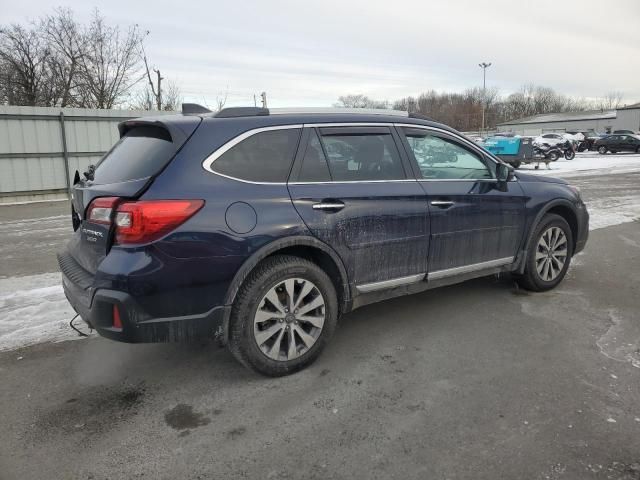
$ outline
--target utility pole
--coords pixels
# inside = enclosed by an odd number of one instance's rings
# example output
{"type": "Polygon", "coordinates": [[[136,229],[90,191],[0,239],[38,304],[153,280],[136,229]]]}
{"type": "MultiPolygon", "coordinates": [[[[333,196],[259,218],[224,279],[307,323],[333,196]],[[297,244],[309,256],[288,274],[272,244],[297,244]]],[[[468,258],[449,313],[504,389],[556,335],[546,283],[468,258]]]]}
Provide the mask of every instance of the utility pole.
{"type": "Polygon", "coordinates": [[[153,70],[156,72],[157,76],[157,97],[156,95],[157,103],[157,107],[158,111],[162,111],[162,98],[161,81],[164,79],[161,76],[160,70],[153,70]]]}
{"type": "Polygon", "coordinates": [[[491,61],[490,63],[483,62],[478,65],[483,69],[483,83],[482,106],[482,113],[481,136],[484,131],[485,127],[485,119],[486,97],[486,69],[492,65],[491,61]]]}
{"type": "Polygon", "coordinates": [[[267,108],[267,96],[266,92],[263,91],[260,95],[262,102],[262,108],[267,108]]]}

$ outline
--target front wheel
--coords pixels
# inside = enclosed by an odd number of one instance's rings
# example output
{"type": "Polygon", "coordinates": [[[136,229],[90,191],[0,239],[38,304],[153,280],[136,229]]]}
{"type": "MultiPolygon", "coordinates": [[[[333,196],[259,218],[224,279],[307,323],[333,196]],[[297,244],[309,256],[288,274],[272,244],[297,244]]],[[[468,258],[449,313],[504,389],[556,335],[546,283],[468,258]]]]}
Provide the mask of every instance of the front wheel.
{"type": "Polygon", "coordinates": [[[319,355],[335,329],[338,316],[337,296],[332,282],[324,271],[314,263],[298,257],[279,255],[267,259],[252,272],[239,291],[232,310],[229,327],[229,347],[232,354],[245,366],[259,373],[270,376],[283,376],[299,371],[313,362],[319,355]]]}
{"type": "Polygon", "coordinates": [[[599,154],[603,155],[607,153],[607,148],[603,146],[599,146],[597,150],[599,154]]]}
{"type": "Polygon", "coordinates": [[[527,255],[524,274],[518,278],[518,283],[526,289],[534,291],[545,291],[556,287],[563,279],[569,267],[573,251],[573,243],[572,232],[568,223],[563,217],[555,214],[546,214],[535,229],[527,255]]]}

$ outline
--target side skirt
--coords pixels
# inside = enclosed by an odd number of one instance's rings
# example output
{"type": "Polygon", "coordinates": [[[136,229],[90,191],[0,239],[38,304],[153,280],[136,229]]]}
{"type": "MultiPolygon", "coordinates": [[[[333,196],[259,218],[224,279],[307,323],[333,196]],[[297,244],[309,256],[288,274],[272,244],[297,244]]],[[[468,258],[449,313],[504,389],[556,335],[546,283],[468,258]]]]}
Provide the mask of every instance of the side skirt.
{"type": "Polygon", "coordinates": [[[371,284],[365,284],[356,286],[357,295],[353,300],[352,310],[362,306],[397,297],[418,293],[435,288],[464,282],[471,279],[507,272],[513,271],[517,265],[513,257],[509,257],[466,266],[432,272],[426,275],[422,274],[409,276],[371,284]]]}

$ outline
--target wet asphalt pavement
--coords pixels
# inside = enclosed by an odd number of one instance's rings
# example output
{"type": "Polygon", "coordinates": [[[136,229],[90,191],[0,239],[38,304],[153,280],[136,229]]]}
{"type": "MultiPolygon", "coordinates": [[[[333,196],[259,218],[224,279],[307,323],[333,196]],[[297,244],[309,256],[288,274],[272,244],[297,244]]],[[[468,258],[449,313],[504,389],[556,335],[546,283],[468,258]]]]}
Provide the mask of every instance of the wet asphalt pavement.
{"type": "MultiPolygon", "coordinates": [[[[593,231],[586,251],[576,257],[566,280],[554,291],[536,295],[517,289],[509,277],[491,277],[365,307],[345,317],[325,352],[311,368],[282,379],[265,379],[242,368],[225,350],[212,343],[185,345],[126,345],[98,338],[32,347],[0,354],[0,479],[82,478],[86,479],[155,478],[374,479],[640,479],[640,223],[632,222],[593,231]]],[[[62,230],[68,218],[50,219],[54,231],[45,241],[37,236],[39,222],[18,222],[19,227],[0,230],[0,251],[14,257],[3,262],[2,275],[13,276],[55,271],[55,259],[50,258],[66,237],[62,230]]],[[[640,197],[640,175],[575,178],[586,200],[615,206],[617,198],[640,197]]],[[[0,222],[65,215],[66,204],[33,207],[0,207],[0,222]]]]}

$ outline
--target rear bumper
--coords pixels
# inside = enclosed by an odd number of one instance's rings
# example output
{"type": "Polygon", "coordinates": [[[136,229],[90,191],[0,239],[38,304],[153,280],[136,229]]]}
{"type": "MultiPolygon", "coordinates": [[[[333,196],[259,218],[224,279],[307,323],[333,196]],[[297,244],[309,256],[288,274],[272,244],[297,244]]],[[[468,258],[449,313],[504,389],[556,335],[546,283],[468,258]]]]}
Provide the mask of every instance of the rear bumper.
{"type": "Polygon", "coordinates": [[[99,289],[93,292],[90,287],[86,288],[74,282],[63,272],[62,276],[65,295],[74,309],[90,327],[94,329],[102,336],[114,340],[131,343],[173,342],[188,341],[205,338],[212,338],[218,333],[222,333],[225,320],[228,316],[229,306],[216,306],[211,310],[202,314],[174,317],[154,318],[144,311],[132,296],[125,292],[107,289],[99,289]],[[123,328],[115,328],[113,324],[113,310],[115,305],[118,309],[123,328]]]}

